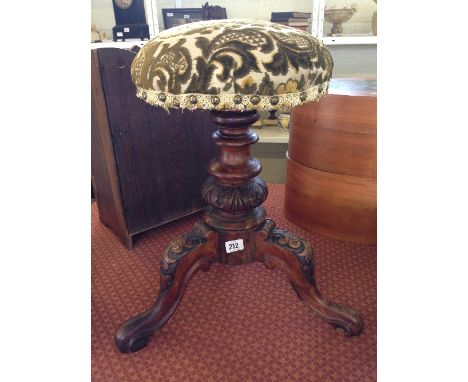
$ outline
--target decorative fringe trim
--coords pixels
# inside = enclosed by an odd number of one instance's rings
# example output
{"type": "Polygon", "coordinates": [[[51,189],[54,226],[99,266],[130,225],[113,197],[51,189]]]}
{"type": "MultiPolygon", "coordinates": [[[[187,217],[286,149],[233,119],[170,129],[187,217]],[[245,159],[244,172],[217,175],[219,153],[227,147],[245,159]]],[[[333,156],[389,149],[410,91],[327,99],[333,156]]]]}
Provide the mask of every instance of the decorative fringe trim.
{"type": "Polygon", "coordinates": [[[274,96],[258,95],[254,94],[250,95],[234,94],[210,95],[197,93],[181,94],[174,94],[162,92],[155,90],[148,90],[137,87],[137,96],[152,105],[163,107],[167,112],[169,108],[178,108],[191,110],[196,109],[223,110],[237,110],[241,111],[250,110],[282,110],[287,111],[296,106],[313,101],[317,101],[328,92],[329,82],[327,81],[322,84],[313,86],[305,91],[301,92],[273,95],[274,96]]]}

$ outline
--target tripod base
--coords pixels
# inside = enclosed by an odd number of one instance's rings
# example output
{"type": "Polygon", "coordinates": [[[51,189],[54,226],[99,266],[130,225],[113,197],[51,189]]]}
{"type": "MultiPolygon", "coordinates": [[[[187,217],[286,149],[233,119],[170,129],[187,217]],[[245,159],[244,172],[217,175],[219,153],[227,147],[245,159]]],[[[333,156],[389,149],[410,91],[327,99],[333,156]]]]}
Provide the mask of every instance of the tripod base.
{"type": "Polygon", "coordinates": [[[212,120],[221,128],[211,136],[218,147],[218,156],[211,161],[208,167],[209,177],[202,187],[201,196],[208,206],[205,210],[204,222],[196,223],[191,233],[181,236],[171,243],[161,261],[161,286],[158,298],[149,310],[125,322],[115,335],[115,341],[120,352],[134,352],[145,346],[151,336],[165,324],[175,311],[193,274],[199,270],[208,270],[211,264],[215,262],[230,265],[238,265],[259,261],[264,263],[267,267],[280,269],[285,273],[297,294],[316,314],[336,328],[339,333],[348,336],[359,335],[362,329],[362,319],[358,312],[338,305],[323,298],[317,289],[314,278],[312,251],[309,243],[293,234],[276,228],[274,222],[266,218],[266,210],[261,204],[266,200],[268,193],[267,185],[258,176],[262,168],[260,162],[251,156],[249,146],[257,141],[259,137],[248,128],[259,118],[257,111],[212,111],[212,120]]]}
{"type": "Polygon", "coordinates": [[[192,232],[179,237],[171,243],[161,261],[161,288],[155,303],[149,310],[125,322],[115,335],[115,342],[120,351],[124,353],[137,351],[146,346],[151,336],[166,323],[175,311],[193,274],[199,270],[207,271],[214,262],[226,264],[243,264],[255,261],[263,262],[268,268],[277,268],[285,273],[298,296],[316,314],[335,328],[340,335],[351,336],[359,335],[362,330],[362,319],[358,311],[340,306],[323,298],[317,288],[314,278],[312,251],[309,242],[297,237],[293,234],[277,228],[272,220],[267,219],[263,224],[256,228],[244,231],[217,231],[201,221],[195,224],[192,232]],[[229,244],[237,241],[239,250],[230,251],[229,244]]]}

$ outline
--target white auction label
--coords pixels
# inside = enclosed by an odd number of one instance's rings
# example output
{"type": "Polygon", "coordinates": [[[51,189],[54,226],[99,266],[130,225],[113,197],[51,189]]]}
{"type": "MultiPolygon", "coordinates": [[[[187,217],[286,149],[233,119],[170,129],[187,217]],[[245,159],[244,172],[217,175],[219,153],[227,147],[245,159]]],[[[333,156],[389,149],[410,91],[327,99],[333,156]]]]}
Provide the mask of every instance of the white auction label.
{"type": "Polygon", "coordinates": [[[234,240],[225,242],[225,246],[227,254],[228,253],[230,253],[242,250],[244,249],[243,239],[236,239],[238,240],[234,240]]]}
{"type": "Polygon", "coordinates": [[[130,28],[126,27],[125,29],[124,27],[124,32],[128,33],[130,30],[130,28]]]}
{"type": "Polygon", "coordinates": [[[117,36],[123,36],[123,33],[121,32],[117,32],[117,36]]]}
{"type": "Polygon", "coordinates": [[[190,17],[190,15],[184,15],[184,19],[189,19],[190,17]]]}

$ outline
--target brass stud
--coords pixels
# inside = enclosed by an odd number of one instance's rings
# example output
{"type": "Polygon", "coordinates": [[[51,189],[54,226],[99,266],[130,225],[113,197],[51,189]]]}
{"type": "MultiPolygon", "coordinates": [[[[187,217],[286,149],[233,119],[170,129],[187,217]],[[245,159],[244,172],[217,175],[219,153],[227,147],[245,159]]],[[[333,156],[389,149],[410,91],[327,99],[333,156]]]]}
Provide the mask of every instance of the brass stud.
{"type": "Polygon", "coordinates": [[[164,93],[160,93],[158,96],[158,98],[161,102],[165,102],[166,100],[166,95],[164,93]]]}
{"type": "Polygon", "coordinates": [[[147,94],[144,90],[142,93],[142,99],[145,100],[147,99],[147,94]]]}
{"type": "Polygon", "coordinates": [[[307,97],[307,96],[306,92],[302,92],[300,95],[300,99],[301,101],[305,101],[307,97]]]}
{"type": "Polygon", "coordinates": [[[270,101],[271,105],[277,105],[279,101],[279,98],[276,96],[272,96],[274,97],[271,97],[270,101]]]}
{"type": "Polygon", "coordinates": [[[214,96],[212,97],[211,98],[211,102],[213,105],[217,105],[221,102],[220,101],[219,97],[215,96],[214,96]]]}
{"type": "Polygon", "coordinates": [[[251,102],[254,106],[255,105],[259,104],[260,100],[260,97],[257,95],[255,95],[251,97],[251,102]]]}
{"type": "Polygon", "coordinates": [[[323,87],[321,84],[318,88],[319,93],[322,93],[323,89],[323,87]]]}
{"type": "Polygon", "coordinates": [[[190,97],[190,103],[194,105],[197,104],[197,97],[193,95],[191,96],[190,97]]]}
{"type": "Polygon", "coordinates": [[[236,104],[238,104],[242,103],[242,96],[238,95],[236,95],[235,97],[234,95],[233,102],[236,104]]]}

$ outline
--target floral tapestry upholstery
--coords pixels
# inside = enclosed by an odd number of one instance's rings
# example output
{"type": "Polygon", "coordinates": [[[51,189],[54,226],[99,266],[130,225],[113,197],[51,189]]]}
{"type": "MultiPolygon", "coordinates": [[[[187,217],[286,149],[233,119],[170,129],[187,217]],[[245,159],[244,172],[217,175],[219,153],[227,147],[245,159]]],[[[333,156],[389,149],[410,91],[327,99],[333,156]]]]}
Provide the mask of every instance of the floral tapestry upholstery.
{"type": "Polygon", "coordinates": [[[332,75],[333,61],[329,51],[322,43],[310,34],[294,28],[269,22],[238,19],[205,21],[182,25],[162,32],[145,44],[136,56],[132,64],[131,73],[132,79],[137,88],[137,96],[150,104],[160,106],[166,109],[173,107],[192,109],[273,110],[286,110],[304,103],[318,100],[327,93],[329,81],[332,75]]]}

